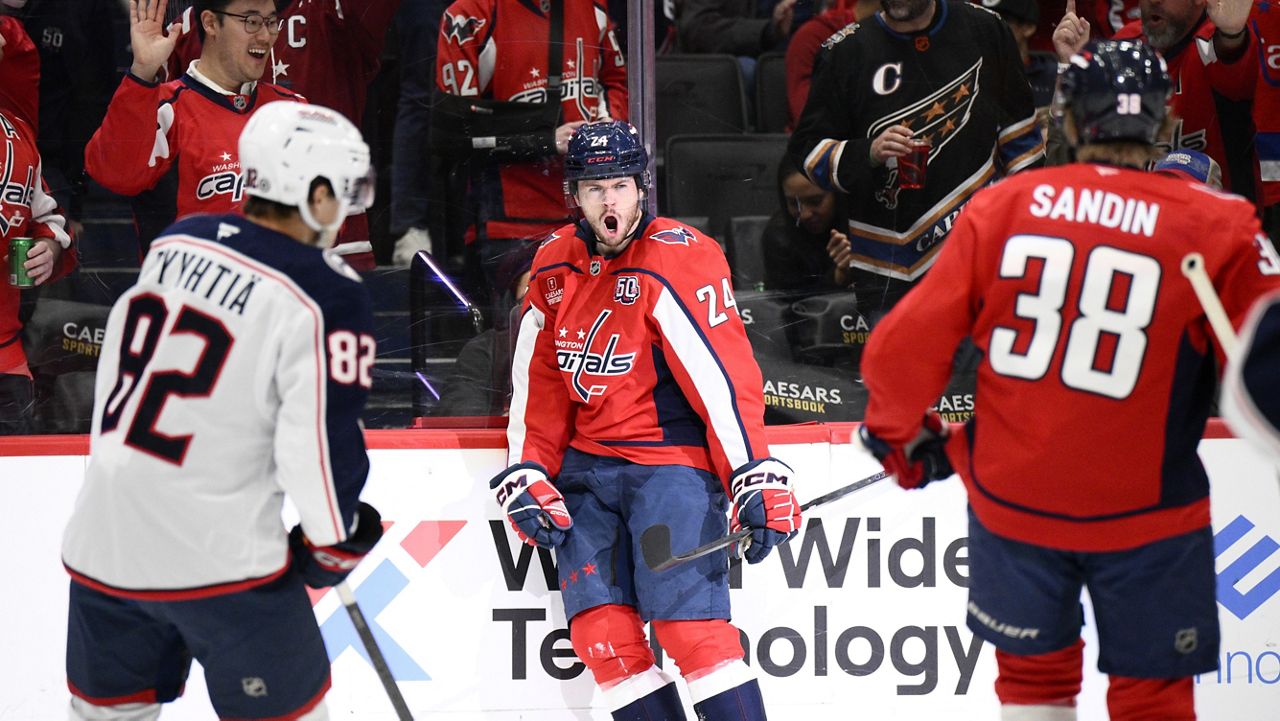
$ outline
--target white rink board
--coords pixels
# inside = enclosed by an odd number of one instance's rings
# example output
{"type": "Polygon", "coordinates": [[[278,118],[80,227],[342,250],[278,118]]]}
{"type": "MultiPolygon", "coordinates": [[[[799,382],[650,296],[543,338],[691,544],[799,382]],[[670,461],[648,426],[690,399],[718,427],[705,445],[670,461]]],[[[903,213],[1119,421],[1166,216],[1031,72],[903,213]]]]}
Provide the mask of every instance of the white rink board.
{"type": "MultiPolygon", "coordinates": [[[[810,514],[805,532],[759,566],[744,566],[733,594],[734,618],[749,638],[748,662],[759,672],[771,719],[998,719],[993,648],[977,641],[964,626],[965,520],[963,488],[954,480],[908,494],[886,481],[810,514]]],[[[607,720],[608,714],[569,648],[558,592],[549,591],[540,558],[506,533],[486,486],[505,461],[500,450],[372,450],[373,470],[365,495],[393,525],[378,548],[352,575],[352,585],[379,633],[409,704],[419,718],[496,721],[607,720]]],[[[0,457],[0,508],[6,509],[11,558],[18,564],[0,606],[8,622],[0,657],[0,721],[60,721],[66,718],[67,693],[63,668],[67,579],[58,560],[60,535],[83,475],[84,457],[0,457]]],[[[1214,528],[1254,526],[1218,555],[1219,572],[1236,562],[1249,570],[1219,607],[1223,631],[1224,670],[1202,677],[1196,693],[1200,718],[1209,721],[1270,721],[1280,703],[1280,553],[1280,495],[1276,471],[1234,439],[1214,439],[1200,445],[1214,484],[1214,528]]],[[[335,594],[329,592],[314,607],[335,658],[333,688],[327,699],[333,718],[390,721],[395,717],[369,664],[346,642],[355,636],[335,594]]],[[[855,446],[820,444],[774,446],[774,452],[798,470],[801,501],[875,472],[880,467],[855,446]]],[[[197,666],[185,696],[165,711],[166,721],[213,718],[197,666]]],[[[1081,700],[1081,720],[1105,720],[1105,678],[1089,667],[1081,700]]],[[[1086,628],[1088,649],[1097,645],[1086,628]]]]}

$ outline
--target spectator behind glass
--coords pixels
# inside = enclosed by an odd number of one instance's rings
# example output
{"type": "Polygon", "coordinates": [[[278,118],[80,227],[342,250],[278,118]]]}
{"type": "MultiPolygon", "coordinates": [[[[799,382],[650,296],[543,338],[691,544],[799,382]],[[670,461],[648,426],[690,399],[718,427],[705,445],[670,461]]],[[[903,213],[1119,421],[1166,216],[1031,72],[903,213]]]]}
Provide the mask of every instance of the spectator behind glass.
{"type": "MultiPolygon", "coordinates": [[[[363,123],[369,85],[378,73],[386,33],[402,0],[364,0],[358,4],[336,0],[271,0],[278,9],[279,33],[273,36],[265,69],[259,78],[303,96],[306,100],[337,110],[359,128],[363,123]]],[[[347,262],[362,272],[374,269],[374,261],[367,213],[361,212],[348,216],[338,235],[336,245],[347,262]]],[[[168,78],[180,77],[202,53],[201,35],[197,32],[197,9],[210,4],[206,1],[182,13],[178,27],[180,34],[175,51],[166,64],[168,78]]]]}
{"type": "MultiPolygon", "coordinates": [[[[23,323],[19,317],[21,290],[9,283],[9,242],[18,237],[35,238],[34,244],[30,247],[24,267],[37,286],[63,276],[75,266],[75,253],[69,251],[72,241],[65,229],[65,219],[43,180],[40,171],[41,164],[33,130],[19,115],[0,107],[0,132],[6,139],[7,150],[4,171],[8,180],[3,205],[4,216],[0,225],[0,255],[4,256],[4,271],[0,278],[0,435],[30,433],[33,405],[32,379],[21,339],[23,323]]],[[[0,53],[0,66],[6,61],[0,53]]]]}
{"type": "Polygon", "coordinates": [[[20,20],[9,15],[0,15],[0,56],[4,57],[0,65],[0,108],[14,113],[34,129],[38,127],[40,60],[34,44],[20,20]]]}
{"type": "Polygon", "coordinates": [[[498,275],[501,287],[507,289],[499,303],[501,312],[494,327],[484,331],[467,342],[460,351],[451,373],[442,385],[439,403],[431,410],[434,416],[498,416],[507,414],[511,396],[511,365],[514,334],[518,329],[511,316],[517,316],[528,289],[532,260],[540,244],[528,242],[515,247],[500,261],[498,275]]]}
{"type": "Polygon", "coordinates": [[[837,31],[861,18],[871,17],[880,6],[879,0],[824,0],[825,8],[809,20],[798,26],[787,46],[785,58],[786,79],[788,99],[788,118],[786,131],[793,131],[808,97],[812,77],[822,44],[837,31]]]}
{"type": "Polygon", "coordinates": [[[792,31],[798,0],[675,0],[676,41],[674,51],[680,53],[719,53],[755,59],[765,51],[783,47],[792,31]]]}
{"type": "Polygon", "coordinates": [[[1261,185],[1258,194],[1258,204],[1262,211],[1263,230],[1273,239],[1280,238],[1280,64],[1275,53],[1280,47],[1280,8],[1274,3],[1254,3],[1250,25],[1257,38],[1257,52],[1262,53],[1255,89],[1252,113],[1256,133],[1254,139],[1261,185]]]}
{"type": "MultiPolygon", "coordinates": [[[[117,20],[124,18],[124,4],[117,0],[32,0],[14,13],[34,41],[38,56],[30,58],[32,77],[38,74],[39,106],[37,133],[44,177],[60,206],[67,210],[69,227],[77,229],[84,189],[84,147],[105,113],[112,94],[120,79],[116,57],[127,45],[127,38],[117,20]]],[[[0,70],[0,97],[17,86],[7,75],[13,71],[6,62],[0,70]]]]}
{"type": "Polygon", "coordinates": [[[968,3],[939,0],[882,0],[882,11],[852,30],[839,32],[824,45],[808,100],[788,148],[815,184],[850,196],[848,247],[861,315],[871,318],[888,309],[927,273],[956,217],[973,193],[993,180],[1042,163],[1045,141],[1037,122],[1030,89],[1020,67],[1017,47],[1008,27],[992,13],[968,3]],[[919,188],[900,188],[898,162],[918,139],[930,143],[925,183],[919,188]]]}
{"type": "MultiPolygon", "coordinates": [[[[473,271],[478,263],[482,278],[471,280],[490,301],[502,288],[496,277],[503,254],[531,239],[540,240],[570,219],[564,202],[562,158],[570,137],[584,122],[626,118],[628,112],[625,62],[603,0],[563,2],[560,110],[554,131],[531,132],[519,123],[497,134],[517,148],[496,158],[481,148],[470,157],[470,183],[465,193],[469,212],[476,214],[467,236],[469,261],[473,271]]],[[[549,3],[541,8],[521,0],[457,0],[446,9],[438,41],[436,73],[437,91],[452,96],[521,103],[546,103],[551,29],[549,3]]],[[[453,117],[438,107],[432,111],[433,144],[446,137],[441,123],[453,117]]],[[[511,116],[500,114],[494,117],[498,122],[511,116]]],[[[475,148],[466,138],[459,143],[475,148]]]]}
{"type": "Polygon", "coordinates": [[[1033,96],[1033,101],[1037,109],[1047,108],[1052,102],[1057,76],[1057,65],[1053,56],[1039,53],[1033,56],[1030,51],[1029,42],[1036,33],[1040,15],[1037,0],[974,0],[977,4],[997,12],[1010,28],[1018,48],[1019,53],[1033,96]]]}
{"type": "Polygon", "coordinates": [[[780,207],[772,216],[764,230],[762,241],[765,260],[765,289],[773,291],[784,291],[795,297],[826,292],[848,284],[847,271],[834,267],[827,250],[828,245],[845,236],[839,229],[844,221],[844,202],[833,192],[824,190],[809,180],[790,156],[786,154],[779,164],[778,179],[780,207]]]}
{"type": "MultiPolygon", "coordinates": [[[[173,168],[177,174],[176,212],[179,217],[197,213],[229,212],[239,208],[243,186],[238,155],[238,137],[254,111],[273,101],[299,99],[291,91],[259,80],[267,67],[269,52],[280,30],[272,0],[197,0],[191,16],[204,40],[200,56],[182,77],[159,85],[156,81],[178,41],[178,28],[166,24],[166,0],[140,0],[130,2],[130,39],[133,56],[130,71],[121,82],[108,107],[107,114],[85,148],[85,172],[110,191],[132,197],[157,186],[173,168]]],[[[143,236],[140,240],[144,251],[152,239],[143,236]]]]}
{"type": "MultiPolygon", "coordinates": [[[[1252,199],[1256,197],[1249,132],[1250,122],[1248,104],[1219,102],[1224,100],[1243,101],[1252,98],[1258,71],[1257,52],[1246,23],[1253,3],[1248,0],[1140,0],[1141,20],[1130,23],[1113,35],[1114,39],[1134,39],[1148,43],[1162,54],[1177,92],[1171,98],[1171,111],[1179,119],[1170,136],[1161,138],[1159,144],[1165,151],[1189,148],[1202,150],[1222,166],[1224,188],[1252,199]]],[[[1065,63],[1089,41],[1093,26],[1076,14],[1075,0],[1068,0],[1064,16],[1054,31],[1054,45],[1059,63],[1065,63]]]]}
{"type": "Polygon", "coordinates": [[[405,0],[395,20],[399,46],[400,82],[391,163],[390,231],[397,239],[392,257],[393,265],[407,267],[417,251],[444,252],[445,248],[434,248],[429,230],[429,198],[432,194],[432,164],[428,154],[428,137],[430,122],[430,105],[433,88],[440,20],[447,4],[446,0],[405,0]]]}

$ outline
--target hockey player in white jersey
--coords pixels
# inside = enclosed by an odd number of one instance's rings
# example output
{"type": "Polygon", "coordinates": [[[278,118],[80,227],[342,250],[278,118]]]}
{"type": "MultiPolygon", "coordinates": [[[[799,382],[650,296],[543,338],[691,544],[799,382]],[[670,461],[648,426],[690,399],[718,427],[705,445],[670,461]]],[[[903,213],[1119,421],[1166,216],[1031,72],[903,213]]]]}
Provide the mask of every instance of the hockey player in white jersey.
{"type": "Polygon", "coordinates": [[[330,684],[328,658],[304,587],[339,583],[382,536],[378,511],[358,500],[369,465],[359,421],[368,393],[375,351],[370,298],[358,275],[326,248],[346,214],[369,205],[369,151],[356,128],[338,113],[318,106],[279,101],[257,111],[238,140],[246,195],[243,215],[193,215],[174,224],[153,243],[135,284],[111,309],[97,376],[91,454],[86,480],[64,537],[63,560],[71,580],[67,661],[72,718],[140,721],[158,718],[160,705],[180,695],[193,656],[204,667],[211,703],[221,719],[327,719],[323,698],[330,684]],[[284,494],[298,507],[302,523],[287,535],[280,519],[284,494]]]}
{"type": "MultiPolygon", "coordinates": [[[[1228,363],[1224,374],[1220,405],[1222,415],[1236,436],[1246,440],[1276,463],[1280,463],[1280,292],[1274,292],[1259,299],[1254,305],[1241,330],[1239,351],[1228,363]]],[[[1274,274],[1280,274],[1280,259],[1270,258],[1259,264],[1274,274]]]]}

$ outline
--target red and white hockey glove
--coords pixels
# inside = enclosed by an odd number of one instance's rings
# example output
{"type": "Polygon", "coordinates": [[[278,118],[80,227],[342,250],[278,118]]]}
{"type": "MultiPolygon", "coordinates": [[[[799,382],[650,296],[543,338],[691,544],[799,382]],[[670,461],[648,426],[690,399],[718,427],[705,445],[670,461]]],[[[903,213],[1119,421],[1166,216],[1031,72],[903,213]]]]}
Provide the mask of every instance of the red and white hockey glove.
{"type": "Polygon", "coordinates": [[[733,503],[731,529],[734,533],[744,527],[752,528],[752,534],[738,548],[738,553],[754,564],[763,560],[773,547],[790,539],[798,531],[801,520],[800,506],[792,490],[793,469],[780,461],[770,457],[752,462],[736,470],[729,484],[733,503]]]}
{"type": "Polygon", "coordinates": [[[346,541],[330,546],[315,546],[305,535],[300,524],[294,527],[289,536],[289,543],[293,556],[293,565],[303,577],[306,585],[315,588],[333,586],[343,581],[376,544],[383,534],[383,528],[379,512],[373,506],[361,501],[357,506],[356,527],[346,541]]]}
{"type": "Polygon", "coordinates": [[[548,478],[544,467],[536,463],[526,462],[511,466],[493,478],[490,484],[495,493],[495,500],[504,511],[512,528],[520,539],[527,544],[547,548],[553,548],[563,543],[569,530],[573,527],[573,522],[561,495],[548,478]]]}
{"type": "Polygon", "coordinates": [[[915,438],[903,446],[894,446],[876,435],[864,424],[859,429],[859,437],[862,443],[881,463],[886,471],[895,477],[899,485],[907,490],[920,488],[932,481],[948,478],[954,471],[944,449],[949,436],[949,427],[936,411],[930,410],[924,416],[921,429],[915,438]]]}

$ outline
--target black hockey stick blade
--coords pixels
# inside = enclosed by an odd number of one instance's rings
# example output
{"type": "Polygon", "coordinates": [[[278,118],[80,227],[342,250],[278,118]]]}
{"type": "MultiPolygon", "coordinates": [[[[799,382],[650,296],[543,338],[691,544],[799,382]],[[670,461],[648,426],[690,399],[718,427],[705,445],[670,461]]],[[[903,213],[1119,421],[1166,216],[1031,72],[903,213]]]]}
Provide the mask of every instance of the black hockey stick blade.
{"type": "Polygon", "coordinates": [[[350,616],[357,633],[369,656],[376,673],[383,686],[396,713],[399,721],[415,721],[399,689],[386,661],[358,604],[345,579],[336,586],[339,597],[350,616]]]}
{"type": "Polygon", "coordinates": [[[671,548],[670,528],[662,523],[648,528],[641,534],[641,546],[646,564],[653,572],[661,572],[687,561],[703,556],[742,540],[751,535],[752,529],[745,528],[697,547],[685,553],[672,555],[671,548]]]}
{"type": "MultiPolygon", "coordinates": [[[[654,572],[662,572],[682,563],[708,554],[743,540],[751,534],[752,529],[744,528],[680,554],[672,554],[670,528],[662,523],[648,528],[641,535],[640,542],[646,565],[654,572]]],[[[809,501],[801,506],[802,512],[827,504],[882,480],[890,475],[883,470],[868,477],[839,488],[809,501]]]]}

